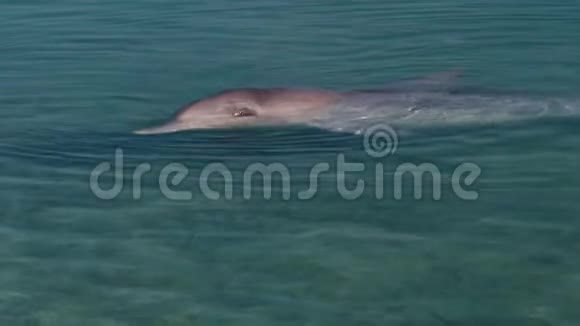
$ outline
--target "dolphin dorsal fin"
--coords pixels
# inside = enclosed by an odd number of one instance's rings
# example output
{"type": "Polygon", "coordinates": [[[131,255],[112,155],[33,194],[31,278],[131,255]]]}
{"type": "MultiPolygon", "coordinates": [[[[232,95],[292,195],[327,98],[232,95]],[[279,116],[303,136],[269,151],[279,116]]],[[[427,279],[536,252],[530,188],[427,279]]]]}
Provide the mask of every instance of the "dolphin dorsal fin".
{"type": "Polygon", "coordinates": [[[390,83],[379,89],[367,90],[374,92],[394,92],[401,91],[424,92],[451,92],[457,88],[457,81],[461,76],[462,74],[460,70],[450,70],[448,71],[440,72],[422,76],[417,78],[406,79],[390,83]]]}

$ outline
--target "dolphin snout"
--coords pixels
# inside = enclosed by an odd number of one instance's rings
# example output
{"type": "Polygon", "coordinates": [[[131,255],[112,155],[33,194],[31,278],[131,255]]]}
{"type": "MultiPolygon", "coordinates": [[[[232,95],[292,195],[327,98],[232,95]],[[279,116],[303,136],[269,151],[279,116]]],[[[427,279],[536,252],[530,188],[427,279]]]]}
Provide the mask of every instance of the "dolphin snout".
{"type": "Polygon", "coordinates": [[[178,122],[172,121],[162,124],[163,125],[147,128],[141,129],[133,131],[134,134],[146,135],[147,134],[159,134],[176,132],[182,130],[188,129],[188,127],[178,122]]]}

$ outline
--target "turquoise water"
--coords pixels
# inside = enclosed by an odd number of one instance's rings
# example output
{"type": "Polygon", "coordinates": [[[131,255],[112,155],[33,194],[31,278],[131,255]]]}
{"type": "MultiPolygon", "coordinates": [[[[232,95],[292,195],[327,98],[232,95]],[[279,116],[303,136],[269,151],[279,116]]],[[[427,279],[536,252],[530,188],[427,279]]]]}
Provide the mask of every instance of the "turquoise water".
{"type": "MultiPolygon", "coordinates": [[[[554,117],[497,123],[468,123],[446,127],[429,126],[399,131],[397,152],[379,160],[366,154],[362,136],[301,126],[189,132],[147,137],[133,135],[129,132],[166,118],[185,102],[221,89],[244,86],[307,86],[345,89],[374,87],[392,80],[453,68],[465,70],[464,86],[562,97],[580,94],[580,4],[576,1],[350,1],[132,1],[60,1],[56,3],[11,0],[0,3],[0,198],[1,216],[0,320],[2,325],[571,325],[580,323],[580,206],[579,202],[580,118],[554,117]],[[253,182],[253,197],[243,197],[242,173],[249,164],[281,162],[291,171],[291,200],[283,199],[281,180],[274,180],[272,199],[264,199],[260,181],[253,182]],[[403,197],[397,200],[393,186],[395,171],[403,163],[436,165],[442,175],[441,200],[435,200],[427,177],[422,200],[413,198],[411,179],[403,183],[403,197]],[[100,162],[113,162],[116,148],[124,151],[124,188],[113,200],[101,200],[90,190],[90,174],[100,162]],[[221,162],[234,174],[233,198],[208,199],[198,189],[200,173],[210,162],[221,162]],[[357,178],[365,181],[366,191],[356,200],[345,200],[336,186],[336,161],[340,153],[350,162],[364,163],[366,171],[347,175],[349,189],[355,188],[357,178]],[[167,199],[157,181],[163,167],[170,162],[186,165],[190,175],[172,190],[191,191],[192,198],[180,201],[167,199]],[[464,200],[453,192],[452,176],[459,163],[476,163],[482,173],[467,189],[478,192],[477,200],[464,200]],[[332,170],[322,175],[314,199],[299,200],[297,193],[308,188],[311,167],[326,162],[332,170]],[[149,163],[153,170],[143,177],[141,199],[134,199],[131,174],[140,163],[149,163]],[[384,169],[384,198],[376,199],[375,167],[381,162],[384,169]]],[[[223,187],[218,174],[208,180],[216,191],[223,187]]],[[[104,175],[102,187],[113,184],[113,174],[104,175]]]]}

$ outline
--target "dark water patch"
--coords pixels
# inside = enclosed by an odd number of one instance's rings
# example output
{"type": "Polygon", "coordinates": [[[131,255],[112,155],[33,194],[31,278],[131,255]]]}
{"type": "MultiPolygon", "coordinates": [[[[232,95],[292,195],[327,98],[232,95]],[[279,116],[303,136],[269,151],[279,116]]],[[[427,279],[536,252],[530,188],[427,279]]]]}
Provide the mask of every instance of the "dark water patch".
{"type": "Polygon", "coordinates": [[[187,158],[204,160],[211,159],[234,159],[238,157],[259,157],[264,155],[285,156],[300,154],[328,152],[343,150],[355,145],[356,136],[348,134],[332,133],[321,130],[302,128],[265,129],[249,129],[202,131],[195,131],[149,136],[134,135],[126,133],[110,133],[64,132],[48,130],[39,130],[11,142],[0,144],[0,150],[5,157],[27,159],[45,163],[65,163],[70,164],[90,162],[112,156],[116,149],[121,149],[130,157],[137,159],[164,159],[187,158]]]}

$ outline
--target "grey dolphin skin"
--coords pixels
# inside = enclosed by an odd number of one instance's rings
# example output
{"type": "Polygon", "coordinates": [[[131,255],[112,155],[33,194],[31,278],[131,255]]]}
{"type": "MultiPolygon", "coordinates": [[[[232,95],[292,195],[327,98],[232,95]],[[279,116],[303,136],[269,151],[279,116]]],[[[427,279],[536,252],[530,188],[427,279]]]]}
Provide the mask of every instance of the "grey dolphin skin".
{"type": "Polygon", "coordinates": [[[327,90],[274,88],[270,89],[248,89],[239,89],[227,90],[211,96],[194,101],[179,109],[170,120],[160,126],[134,131],[138,134],[153,134],[173,132],[182,130],[230,127],[248,125],[284,123],[298,123],[306,121],[315,116],[317,112],[330,106],[341,98],[341,93],[327,90]]]}
{"type": "Polygon", "coordinates": [[[181,108],[166,122],[159,126],[134,131],[138,134],[160,134],[195,129],[227,128],[241,126],[253,126],[261,124],[302,124],[329,130],[358,133],[372,125],[379,123],[396,127],[411,126],[411,127],[459,124],[481,124],[551,117],[576,116],[580,115],[580,98],[576,97],[547,96],[536,94],[516,94],[503,92],[460,89],[456,82],[461,74],[457,69],[416,78],[397,81],[375,89],[341,91],[322,89],[278,88],[246,88],[226,90],[194,101],[181,108]]]}
{"type": "Polygon", "coordinates": [[[223,128],[239,126],[263,124],[287,124],[306,123],[326,114],[332,114],[332,108],[348,99],[375,94],[388,94],[420,89],[423,92],[438,92],[447,90],[453,82],[460,75],[459,71],[454,70],[430,75],[417,79],[404,80],[389,86],[380,89],[345,91],[338,91],[322,89],[278,88],[244,88],[227,90],[194,101],[180,108],[168,121],[162,125],[133,131],[137,134],[161,134],[193,129],[223,128]]]}

